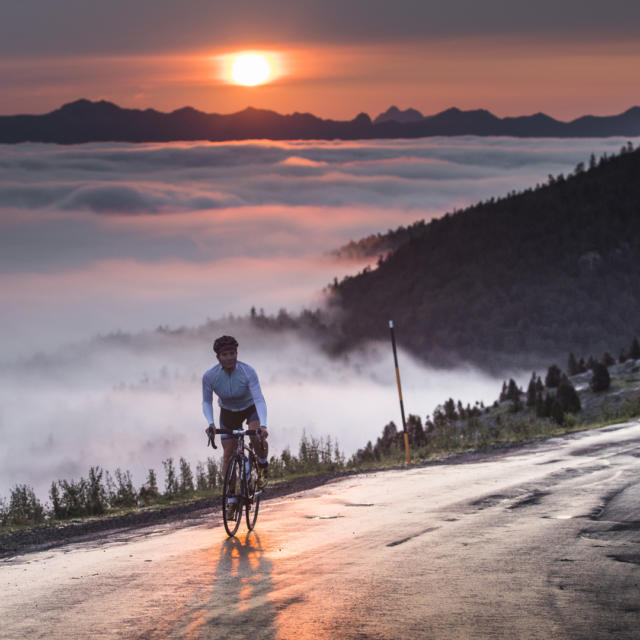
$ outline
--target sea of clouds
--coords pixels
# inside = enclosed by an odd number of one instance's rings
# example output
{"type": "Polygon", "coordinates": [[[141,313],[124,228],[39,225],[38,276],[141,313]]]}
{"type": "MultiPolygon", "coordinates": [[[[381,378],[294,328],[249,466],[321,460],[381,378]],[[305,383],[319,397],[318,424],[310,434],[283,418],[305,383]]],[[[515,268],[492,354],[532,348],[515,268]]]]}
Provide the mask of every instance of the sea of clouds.
{"type": "MultiPolygon", "coordinates": [[[[617,152],[627,139],[551,140],[461,137],[363,142],[279,142],[50,145],[0,145],[0,380],[0,495],[17,482],[28,482],[42,492],[52,479],[85,475],[90,464],[131,469],[138,485],[151,465],[158,469],[166,456],[204,459],[200,389],[201,373],[214,363],[209,345],[214,336],[195,330],[164,334],[151,331],[159,325],[198,327],[208,319],[247,313],[252,305],[270,312],[321,305],[324,285],[361,268],[365,263],[338,261],[329,253],[352,239],[440,215],[472,203],[545,182],[549,174],[567,173],[590,156],[617,152]],[[123,330],[129,338],[118,343],[94,336],[123,330]]],[[[297,447],[301,434],[336,437],[347,454],[376,437],[388,420],[400,421],[389,345],[374,345],[336,361],[298,335],[265,335],[238,322],[215,326],[242,334],[241,358],[258,368],[269,406],[273,451],[297,447]]],[[[400,352],[407,411],[423,416],[451,395],[466,402],[495,400],[501,382],[463,365],[452,371],[436,371],[400,352]]]]}

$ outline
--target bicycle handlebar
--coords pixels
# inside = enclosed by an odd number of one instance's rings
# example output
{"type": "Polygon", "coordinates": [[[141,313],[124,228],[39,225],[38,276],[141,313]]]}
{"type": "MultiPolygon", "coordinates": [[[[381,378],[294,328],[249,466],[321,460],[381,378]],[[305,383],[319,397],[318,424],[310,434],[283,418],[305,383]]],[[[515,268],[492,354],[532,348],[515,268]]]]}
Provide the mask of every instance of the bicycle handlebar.
{"type": "Polygon", "coordinates": [[[232,430],[222,429],[209,429],[211,428],[205,430],[208,437],[208,445],[210,445],[215,449],[217,449],[214,439],[214,434],[224,434],[233,436],[246,435],[252,436],[257,435],[260,439],[260,430],[254,429],[236,429],[232,430]]]}
{"type": "Polygon", "coordinates": [[[232,430],[222,429],[215,429],[215,434],[238,435],[257,435],[259,432],[259,430],[253,429],[236,429],[232,430]]]}

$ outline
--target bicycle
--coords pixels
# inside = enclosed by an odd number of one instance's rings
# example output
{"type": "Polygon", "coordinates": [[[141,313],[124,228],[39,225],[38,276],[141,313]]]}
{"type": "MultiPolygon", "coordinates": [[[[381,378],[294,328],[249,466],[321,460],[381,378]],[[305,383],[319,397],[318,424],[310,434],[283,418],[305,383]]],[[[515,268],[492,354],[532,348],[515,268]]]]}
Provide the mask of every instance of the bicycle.
{"type": "Polygon", "coordinates": [[[259,435],[259,431],[254,429],[237,429],[231,430],[215,429],[215,434],[224,434],[236,436],[236,452],[229,461],[224,478],[222,497],[222,506],[223,522],[228,536],[233,537],[237,531],[244,511],[249,532],[254,529],[257,519],[261,496],[264,490],[258,487],[259,477],[259,469],[256,455],[251,444],[245,445],[244,436],[259,435]]]}

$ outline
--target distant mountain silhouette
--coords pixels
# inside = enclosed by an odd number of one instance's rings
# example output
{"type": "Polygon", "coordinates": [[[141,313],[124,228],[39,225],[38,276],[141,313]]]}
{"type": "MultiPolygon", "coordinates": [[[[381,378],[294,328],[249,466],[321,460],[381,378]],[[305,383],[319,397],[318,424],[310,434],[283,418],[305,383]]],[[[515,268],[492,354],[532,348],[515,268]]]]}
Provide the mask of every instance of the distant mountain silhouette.
{"type": "Polygon", "coordinates": [[[0,116],[0,143],[49,142],[65,144],[104,141],[143,142],[160,142],[184,140],[207,140],[216,141],[258,139],[339,139],[408,138],[461,135],[535,137],[576,137],[633,136],[640,135],[640,107],[634,107],[621,114],[613,116],[585,116],[569,122],[561,122],[543,114],[528,116],[499,118],[485,110],[463,111],[453,108],[434,115],[416,119],[420,113],[411,109],[401,111],[393,107],[372,122],[366,112],[349,121],[339,121],[319,118],[309,113],[282,115],[272,111],[249,108],[237,113],[225,115],[209,114],[187,107],[168,113],[153,110],[125,109],[106,101],[94,102],[82,99],[65,105],[49,114],[0,116]]]}
{"type": "Polygon", "coordinates": [[[373,123],[377,124],[388,121],[403,122],[415,122],[425,119],[421,112],[411,108],[403,111],[398,109],[396,106],[392,106],[385,112],[379,115],[374,119],[373,123]]]}
{"type": "Polygon", "coordinates": [[[389,254],[378,261],[378,266],[329,286],[330,299],[338,311],[338,326],[331,331],[338,352],[368,339],[388,339],[387,320],[395,319],[400,343],[415,355],[435,364],[447,365],[464,360],[486,368],[535,366],[554,358],[564,358],[571,351],[598,359],[620,339],[619,348],[640,330],[640,215],[640,150],[634,151],[629,143],[618,156],[578,164],[572,176],[550,176],[547,184],[499,199],[491,199],[427,223],[423,221],[387,234],[372,236],[343,248],[344,255],[389,254]]]}

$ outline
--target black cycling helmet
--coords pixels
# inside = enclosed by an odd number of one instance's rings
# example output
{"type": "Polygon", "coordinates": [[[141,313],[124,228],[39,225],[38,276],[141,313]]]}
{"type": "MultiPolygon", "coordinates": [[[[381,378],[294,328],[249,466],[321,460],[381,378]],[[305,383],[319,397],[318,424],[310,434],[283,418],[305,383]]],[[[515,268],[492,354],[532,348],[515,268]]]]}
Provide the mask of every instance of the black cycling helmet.
{"type": "Polygon", "coordinates": [[[237,349],[238,348],[238,344],[237,340],[233,337],[228,335],[223,335],[215,340],[213,344],[213,349],[216,354],[218,354],[225,348],[229,347],[237,349]]]}

